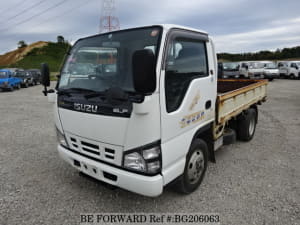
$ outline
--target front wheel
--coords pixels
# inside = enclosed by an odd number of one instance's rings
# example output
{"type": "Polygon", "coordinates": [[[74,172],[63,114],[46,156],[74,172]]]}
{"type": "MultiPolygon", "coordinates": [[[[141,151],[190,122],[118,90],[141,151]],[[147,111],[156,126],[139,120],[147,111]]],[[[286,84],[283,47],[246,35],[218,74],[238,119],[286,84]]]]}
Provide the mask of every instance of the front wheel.
{"type": "Polygon", "coordinates": [[[188,194],[196,190],[201,183],[205,174],[207,168],[208,158],[208,147],[206,143],[206,142],[201,139],[195,139],[192,143],[189,151],[186,158],[186,162],[184,171],[179,180],[177,181],[176,186],[177,190],[181,192],[181,193],[188,194]]]}
{"type": "Polygon", "coordinates": [[[246,141],[250,141],[253,137],[255,132],[257,120],[257,110],[254,108],[249,108],[246,112],[238,117],[237,128],[237,136],[239,140],[246,141]]]}

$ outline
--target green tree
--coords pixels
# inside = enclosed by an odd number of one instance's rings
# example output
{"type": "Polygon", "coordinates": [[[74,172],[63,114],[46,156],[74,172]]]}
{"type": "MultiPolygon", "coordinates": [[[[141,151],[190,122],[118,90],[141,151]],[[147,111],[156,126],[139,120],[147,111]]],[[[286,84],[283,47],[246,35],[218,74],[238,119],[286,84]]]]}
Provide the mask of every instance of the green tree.
{"type": "Polygon", "coordinates": [[[60,35],[58,36],[57,37],[57,43],[64,43],[65,41],[64,37],[60,35]]]}
{"type": "Polygon", "coordinates": [[[22,40],[18,42],[18,48],[22,48],[27,46],[26,42],[23,40],[22,40]]]}

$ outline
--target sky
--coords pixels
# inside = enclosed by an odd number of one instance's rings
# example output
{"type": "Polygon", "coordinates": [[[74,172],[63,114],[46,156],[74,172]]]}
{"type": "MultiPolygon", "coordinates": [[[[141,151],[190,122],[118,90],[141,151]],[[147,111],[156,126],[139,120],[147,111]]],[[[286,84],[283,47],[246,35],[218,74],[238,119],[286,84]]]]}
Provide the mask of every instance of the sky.
{"type": "MultiPolygon", "coordinates": [[[[212,37],[215,43],[217,52],[227,52],[232,53],[253,52],[263,50],[275,50],[279,48],[300,46],[300,0],[186,0],[116,0],[116,8],[113,14],[119,18],[121,29],[140,26],[165,23],[183,25],[207,31],[212,37]]],[[[77,39],[99,33],[99,22],[102,11],[102,0],[1,0],[0,15],[0,55],[17,48],[17,43],[22,40],[29,44],[38,41],[56,41],[57,36],[60,35],[73,44],[77,39]]]]}

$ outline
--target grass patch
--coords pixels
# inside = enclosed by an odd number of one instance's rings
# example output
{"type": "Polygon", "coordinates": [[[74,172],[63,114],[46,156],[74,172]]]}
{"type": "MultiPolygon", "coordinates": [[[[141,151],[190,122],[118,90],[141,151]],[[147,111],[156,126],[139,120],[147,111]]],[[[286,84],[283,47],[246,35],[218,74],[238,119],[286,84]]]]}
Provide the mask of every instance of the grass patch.
{"type": "Polygon", "coordinates": [[[41,63],[48,63],[51,72],[58,71],[60,71],[63,61],[67,52],[70,47],[71,46],[67,43],[49,43],[49,44],[41,48],[35,48],[28,52],[26,56],[21,60],[14,64],[8,66],[12,67],[23,68],[25,69],[38,68],[42,67],[41,66],[41,63]]]}
{"type": "Polygon", "coordinates": [[[55,81],[59,80],[57,78],[57,74],[58,76],[59,72],[50,72],[50,81],[55,81]]]}

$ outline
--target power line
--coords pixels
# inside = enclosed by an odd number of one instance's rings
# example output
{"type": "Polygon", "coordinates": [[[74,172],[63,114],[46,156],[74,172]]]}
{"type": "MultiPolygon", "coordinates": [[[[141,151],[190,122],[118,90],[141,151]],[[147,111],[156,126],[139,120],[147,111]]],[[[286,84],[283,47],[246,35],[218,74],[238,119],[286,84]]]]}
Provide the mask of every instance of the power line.
{"type": "Polygon", "coordinates": [[[31,10],[40,5],[44,2],[48,1],[46,0],[40,0],[39,2],[34,4],[27,8],[26,8],[20,12],[6,19],[4,19],[6,20],[2,22],[2,24],[7,22],[8,21],[9,21],[16,18],[24,13],[26,13],[26,12],[31,10]]]}
{"type": "Polygon", "coordinates": [[[21,1],[16,4],[15,4],[12,6],[5,9],[1,11],[0,12],[0,16],[2,17],[4,13],[5,16],[5,13],[10,11],[12,9],[18,8],[19,7],[25,3],[25,2],[29,0],[21,0],[21,1]]]}
{"type": "Polygon", "coordinates": [[[54,19],[52,16],[31,27],[33,29],[34,29],[39,26],[43,24],[50,22],[48,21],[53,21],[59,19],[59,18],[68,14],[75,10],[85,6],[93,2],[89,0],[87,0],[81,4],[79,4],[73,7],[68,10],[66,10],[60,14],[55,16],[54,19]]]}
{"type": "Polygon", "coordinates": [[[17,23],[13,24],[9,27],[2,29],[0,31],[1,32],[9,30],[12,25],[15,29],[15,27],[25,23],[33,19],[34,18],[39,16],[55,8],[56,8],[61,5],[70,0],[63,0],[54,5],[50,7],[49,7],[46,9],[24,20],[17,23]]]}

